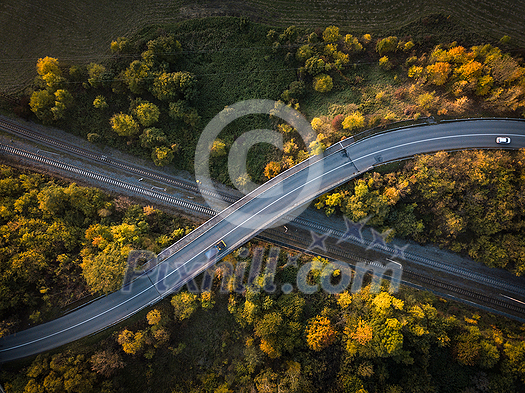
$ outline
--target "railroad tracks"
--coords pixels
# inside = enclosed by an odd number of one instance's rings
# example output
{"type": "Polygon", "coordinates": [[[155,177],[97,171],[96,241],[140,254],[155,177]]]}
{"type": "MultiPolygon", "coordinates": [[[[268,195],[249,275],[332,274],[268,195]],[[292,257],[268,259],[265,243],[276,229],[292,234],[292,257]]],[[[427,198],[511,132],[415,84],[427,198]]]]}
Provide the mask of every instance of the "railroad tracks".
{"type": "MultiPolygon", "coordinates": [[[[215,216],[215,211],[205,206],[172,196],[158,187],[149,188],[133,184],[89,170],[83,169],[40,154],[6,145],[0,143],[0,150],[5,154],[25,158],[52,168],[108,184],[149,199],[153,199],[164,204],[207,217],[215,216]]],[[[134,166],[122,161],[72,145],[0,118],[0,128],[14,134],[59,150],[112,168],[118,169],[168,185],[180,190],[198,195],[200,190],[194,183],[157,172],[134,166]]],[[[408,268],[404,266],[404,274],[421,283],[457,294],[463,297],[525,315],[525,306],[515,302],[505,301],[441,281],[408,268]]],[[[451,275],[460,276],[470,281],[483,284],[516,294],[525,295],[525,289],[488,277],[449,265],[405,251],[405,259],[413,263],[439,270],[451,275]]],[[[291,223],[302,228],[330,234],[341,239],[345,235],[341,231],[298,217],[291,223]]],[[[370,262],[366,259],[337,247],[328,246],[327,251],[336,258],[356,261],[370,262]]],[[[210,190],[203,190],[210,196],[221,199],[229,203],[234,203],[240,197],[225,192],[210,190]]],[[[290,232],[284,234],[280,232],[279,237],[290,242],[294,241],[302,245],[303,249],[309,246],[303,244],[305,239],[297,237],[290,232]]],[[[364,248],[370,246],[370,241],[358,242],[357,239],[348,238],[347,241],[364,248]]],[[[391,246],[386,245],[383,250],[378,249],[374,250],[380,252],[391,255],[396,251],[391,246]]],[[[266,230],[269,234],[276,230],[266,230]]],[[[281,244],[286,245],[286,241],[281,244]]]]}

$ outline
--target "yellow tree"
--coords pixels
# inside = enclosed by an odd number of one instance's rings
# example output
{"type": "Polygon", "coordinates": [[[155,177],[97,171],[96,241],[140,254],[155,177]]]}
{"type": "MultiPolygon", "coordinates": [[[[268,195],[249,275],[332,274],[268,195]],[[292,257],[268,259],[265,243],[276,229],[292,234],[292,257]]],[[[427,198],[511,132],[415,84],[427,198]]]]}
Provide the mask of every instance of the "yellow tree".
{"type": "Polygon", "coordinates": [[[140,129],[138,123],[134,120],[132,116],[123,113],[119,113],[114,115],[110,120],[111,127],[117,134],[121,136],[130,137],[135,135],[139,133],[140,129]]]}
{"type": "Polygon", "coordinates": [[[309,348],[315,351],[320,351],[329,346],[334,342],[337,334],[335,330],[332,326],[330,321],[327,317],[323,316],[317,316],[309,322],[306,328],[307,344],[309,348]]]}
{"type": "Polygon", "coordinates": [[[447,82],[451,69],[450,63],[446,62],[437,62],[433,64],[426,67],[426,71],[429,83],[439,86],[443,85],[447,82]]]}
{"type": "Polygon", "coordinates": [[[37,68],[38,75],[43,76],[50,73],[60,76],[61,75],[61,71],[59,67],[59,64],[58,59],[47,56],[43,58],[38,59],[36,68],[37,68]]]}
{"type": "Polygon", "coordinates": [[[365,119],[363,115],[358,111],[355,111],[345,118],[343,122],[342,123],[343,129],[352,131],[352,130],[364,127],[365,123],[365,119]]]}
{"type": "Polygon", "coordinates": [[[341,37],[341,35],[339,32],[339,28],[335,26],[329,26],[324,30],[323,35],[323,40],[327,43],[334,43],[338,41],[341,37]]]}
{"type": "Polygon", "coordinates": [[[146,317],[149,325],[155,325],[159,323],[161,319],[161,312],[157,309],[156,309],[149,311],[146,317]]]}
{"type": "Polygon", "coordinates": [[[141,331],[134,333],[126,329],[124,329],[119,335],[117,340],[119,344],[121,344],[124,351],[126,353],[134,355],[141,351],[144,347],[146,338],[143,332],[141,331]]]}
{"type": "Polygon", "coordinates": [[[276,176],[280,173],[281,167],[280,163],[279,162],[271,161],[266,166],[264,170],[264,175],[269,179],[270,179],[276,176]]]}

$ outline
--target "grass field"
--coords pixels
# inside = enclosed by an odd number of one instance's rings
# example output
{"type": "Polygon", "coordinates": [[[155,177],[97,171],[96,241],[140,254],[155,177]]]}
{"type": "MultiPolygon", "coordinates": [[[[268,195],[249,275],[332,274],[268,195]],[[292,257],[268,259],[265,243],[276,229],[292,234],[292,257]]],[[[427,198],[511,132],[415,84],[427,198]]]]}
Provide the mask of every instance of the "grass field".
{"type": "Polygon", "coordinates": [[[501,0],[497,2],[487,0],[465,1],[441,0],[426,2],[419,0],[279,0],[193,0],[116,0],[109,2],[98,1],[96,5],[85,2],[72,2],[61,0],[33,0],[27,3],[16,0],[3,0],[0,4],[0,30],[2,41],[0,48],[0,92],[19,92],[35,77],[35,64],[38,57],[51,56],[58,57],[62,62],[85,63],[101,60],[109,54],[109,43],[117,37],[134,33],[151,24],[169,24],[186,19],[221,15],[246,16],[255,21],[277,26],[299,25],[315,28],[335,24],[348,31],[359,33],[385,34],[395,32],[417,35],[428,34],[427,28],[446,35],[451,32],[447,27],[431,26],[435,21],[427,16],[438,13],[450,15],[457,27],[452,33],[482,37],[487,41],[496,41],[505,34],[511,35],[515,45],[525,47],[525,32],[522,28],[524,24],[525,3],[518,0],[501,0]],[[417,22],[418,28],[402,29],[411,22],[417,22]]]}

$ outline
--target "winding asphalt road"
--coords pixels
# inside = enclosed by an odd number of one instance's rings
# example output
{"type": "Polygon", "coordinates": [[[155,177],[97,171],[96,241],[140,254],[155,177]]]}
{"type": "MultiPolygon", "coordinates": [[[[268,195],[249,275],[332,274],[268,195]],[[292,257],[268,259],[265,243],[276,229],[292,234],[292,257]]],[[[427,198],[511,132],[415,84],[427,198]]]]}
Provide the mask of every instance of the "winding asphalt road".
{"type": "Polygon", "coordinates": [[[314,157],[274,178],[232,205],[160,254],[157,266],[136,279],[127,289],[115,292],[60,318],[0,339],[0,361],[4,362],[43,352],[104,329],[119,322],[168,295],[215,263],[215,258],[210,259],[205,255],[218,241],[223,240],[229,247],[217,257],[221,258],[241,245],[303,204],[384,162],[396,160],[417,154],[446,150],[485,148],[503,148],[516,149],[525,147],[525,121],[511,120],[474,120],[408,128],[379,134],[356,142],[342,141],[321,156],[314,157]],[[511,145],[499,145],[495,143],[496,136],[511,136],[511,145]]]}

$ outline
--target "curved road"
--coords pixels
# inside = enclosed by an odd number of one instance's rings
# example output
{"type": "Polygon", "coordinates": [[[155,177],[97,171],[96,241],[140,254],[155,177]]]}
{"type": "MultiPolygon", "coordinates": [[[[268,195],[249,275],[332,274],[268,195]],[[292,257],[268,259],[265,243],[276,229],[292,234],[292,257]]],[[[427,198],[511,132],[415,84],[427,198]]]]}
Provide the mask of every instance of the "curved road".
{"type": "Polygon", "coordinates": [[[219,257],[222,257],[303,204],[372,168],[378,164],[419,154],[443,150],[486,148],[506,148],[515,149],[525,147],[525,122],[517,120],[472,120],[409,128],[380,134],[352,143],[345,141],[340,142],[322,157],[314,157],[269,181],[228,208],[164,251],[159,256],[160,264],[134,281],[127,291],[117,291],[76,311],[54,320],[0,339],[0,361],[4,362],[46,351],[111,326],[163,298],[216,262],[205,254],[221,239],[229,246],[219,257]],[[498,136],[509,136],[513,139],[510,145],[497,145],[494,140],[498,136]]]}

